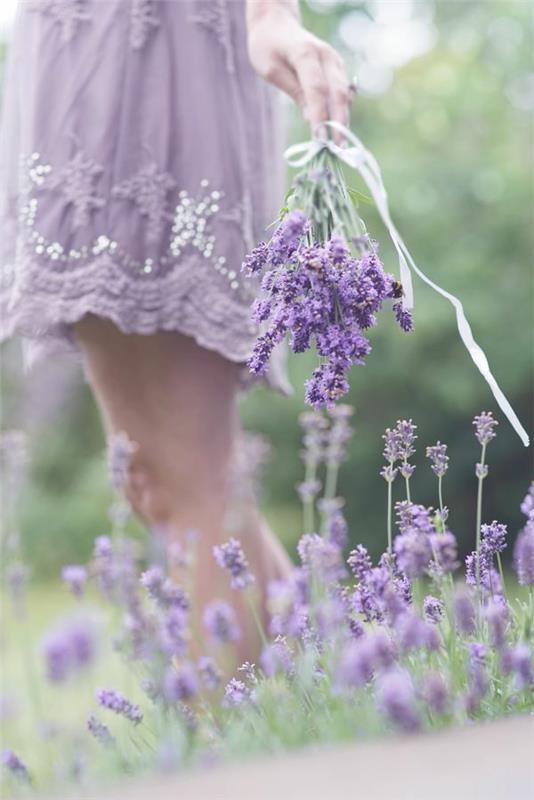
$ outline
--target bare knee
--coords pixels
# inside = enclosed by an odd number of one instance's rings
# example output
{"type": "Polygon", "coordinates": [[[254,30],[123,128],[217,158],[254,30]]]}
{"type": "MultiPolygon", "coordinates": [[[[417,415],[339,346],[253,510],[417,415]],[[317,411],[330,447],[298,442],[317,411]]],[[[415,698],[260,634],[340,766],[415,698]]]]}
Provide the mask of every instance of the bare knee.
{"type": "Polygon", "coordinates": [[[223,515],[226,506],[228,490],[228,465],[225,460],[209,459],[205,460],[196,455],[176,452],[172,465],[167,465],[141,448],[132,459],[125,488],[126,495],[135,513],[149,526],[172,522],[182,524],[184,528],[202,526],[202,521],[211,516],[223,515]]]}

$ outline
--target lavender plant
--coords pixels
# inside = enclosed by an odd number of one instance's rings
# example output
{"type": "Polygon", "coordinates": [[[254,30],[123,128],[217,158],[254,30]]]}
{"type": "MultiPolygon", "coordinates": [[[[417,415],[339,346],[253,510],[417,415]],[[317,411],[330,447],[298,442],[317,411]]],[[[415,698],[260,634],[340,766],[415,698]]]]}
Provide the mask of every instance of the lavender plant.
{"type": "MultiPolygon", "coordinates": [[[[120,535],[97,537],[90,564],[65,566],[61,574],[77,611],[55,622],[42,639],[42,692],[56,698],[53,725],[38,705],[32,721],[33,731],[46,729],[46,756],[39,760],[34,735],[31,742],[20,735],[17,715],[6,729],[11,747],[2,754],[6,791],[40,791],[83,779],[85,786],[106,776],[156,769],[176,769],[257,751],[402,731],[411,734],[534,709],[533,627],[534,611],[534,482],[520,507],[527,518],[514,546],[514,566],[524,593],[518,600],[505,590],[500,558],[509,543],[507,526],[497,521],[477,524],[483,512],[478,491],[476,505],[478,544],[466,560],[464,576],[459,575],[458,549],[443,502],[441,481],[449,465],[445,445],[438,443],[426,450],[438,482],[439,510],[417,503],[411,498],[416,425],[403,419],[384,434],[388,492],[388,525],[384,535],[385,551],[375,564],[361,543],[346,554],[347,527],[337,489],[337,474],[349,441],[351,408],[340,406],[327,412],[308,412],[303,418],[306,479],[298,489],[305,505],[304,530],[297,548],[299,562],[284,580],[273,581],[268,588],[268,629],[254,603],[254,580],[242,543],[233,538],[214,549],[214,557],[234,589],[248,597],[263,642],[257,665],[246,662],[229,675],[226,657],[242,634],[230,604],[216,600],[199,612],[206,634],[199,656],[187,593],[176,581],[177,573],[186,578],[188,562],[180,548],[171,548],[168,562],[149,563],[121,528],[120,535]],[[61,699],[71,688],[83,699],[80,719],[67,719],[61,699]],[[90,623],[94,599],[111,610],[106,633],[90,623]],[[112,639],[115,661],[125,665],[123,673],[98,656],[112,639]],[[397,473],[404,477],[403,498],[393,505],[391,489],[397,473]],[[74,751],[66,744],[75,738],[74,751]]],[[[476,417],[476,439],[493,434],[496,422],[487,414],[476,417]]]]}

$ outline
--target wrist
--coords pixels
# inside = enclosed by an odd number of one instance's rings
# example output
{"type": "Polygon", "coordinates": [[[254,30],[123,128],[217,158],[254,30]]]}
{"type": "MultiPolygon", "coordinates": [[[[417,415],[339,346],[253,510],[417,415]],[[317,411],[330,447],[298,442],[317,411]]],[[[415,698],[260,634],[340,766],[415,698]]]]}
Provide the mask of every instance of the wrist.
{"type": "Polygon", "coordinates": [[[246,0],[246,12],[247,26],[249,30],[257,23],[262,21],[266,18],[270,18],[274,17],[278,18],[283,17],[288,18],[292,21],[300,22],[300,13],[298,0],[246,0]]]}

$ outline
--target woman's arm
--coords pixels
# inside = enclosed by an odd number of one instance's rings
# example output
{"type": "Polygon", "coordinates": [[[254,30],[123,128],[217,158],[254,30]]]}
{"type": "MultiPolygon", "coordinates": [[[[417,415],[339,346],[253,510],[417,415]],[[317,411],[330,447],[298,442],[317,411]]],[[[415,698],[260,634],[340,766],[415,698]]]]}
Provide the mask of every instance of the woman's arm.
{"type": "Polygon", "coordinates": [[[298,0],[247,0],[248,49],[251,62],[256,71],[263,77],[291,96],[301,108],[305,117],[315,132],[326,119],[333,119],[347,126],[349,118],[349,108],[352,95],[343,61],[332,47],[303,28],[300,19],[298,0]]]}

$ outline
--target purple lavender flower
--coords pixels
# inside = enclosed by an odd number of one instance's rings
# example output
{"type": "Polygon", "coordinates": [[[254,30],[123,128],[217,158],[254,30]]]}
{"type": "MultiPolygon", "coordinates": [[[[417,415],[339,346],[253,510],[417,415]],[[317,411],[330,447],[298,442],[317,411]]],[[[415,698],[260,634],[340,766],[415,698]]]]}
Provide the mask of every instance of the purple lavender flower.
{"type": "Polygon", "coordinates": [[[457,539],[451,531],[446,530],[441,533],[433,533],[429,536],[435,567],[442,573],[450,573],[457,569],[459,562],[457,558],[457,539]]]}
{"type": "Polygon", "coordinates": [[[159,642],[162,651],[168,655],[178,657],[183,656],[187,649],[189,635],[187,627],[187,612],[182,608],[178,606],[172,606],[163,613],[160,622],[159,642]]]}
{"type": "Polygon", "coordinates": [[[493,417],[492,412],[486,412],[482,411],[480,415],[476,416],[473,421],[473,424],[475,428],[475,435],[478,441],[482,446],[486,445],[497,436],[494,429],[499,423],[493,417]]]}
{"type": "Polygon", "coordinates": [[[246,256],[242,266],[242,270],[245,274],[250,275],[258,273],[264,268],[267,263],[269,255],[269,248],[265,242],[261,242],[246,256]]]}
{"type": "Polygon", "coordinates": [[[217,689],[221,682],[222,678],[222,674],[213,658],[207,656],[203,656],[198,659],[197,667],[204,686],[209,690],[213,690],[217,689]]]}
{"type": "Polygon", "coordinates": [[[522,642],[510,650],[508,659],[509,667],[507,671],[513,673],[519,690],[529,689],[534,688],[534,676],[532,660],[532,654],[530,646],[526,643],[522,642]]]}
{"type": "Polygon", "coordinates": [[[449,458],[447,455],[447,444],[442,444],[438,441],[435,446],[428,446],[426,449],[426,456],[431,460],[431,468],[438,478],[441,478],[447,473],[449,458]]]}
{"type": "Polygon", "coordinates": [[[169,667],[166,672],[163,679],[163,694],[168,703],[182,702],[197,696],[199,687],[196,672],[193,666],[190,662],[183,662],[175,667],[169,667]]]}
{"type": "Polygon", "coordinates": [[[349,555],[347,562],[352,572],[358,581],[363,581],[371,569],[372,567],[372,562],[367,550],[363,545],[359,544],[349,555]]]}
{"type": "Polygon", "coordinates": [[[380,675],[377,680],[376,693],[377,706],[380,712],[393,724],[405,731],[412,732],[418,730],[420,726],[420,722],[415,689],[409,672],[401,668],[393,668],[380,675]]]}
{"type": "Polygon", "coordinates": [[[86,582],[87,580],[87,571],[83,566],[75,565],[67,565],[62,568],[61,577],[75,597],[79,598],[83,596],[86,582]]]}
{"type": "Polygon", "coordinates": [[[231,538],[225,543],[219,546],[214,546],[213,551],[214,556],[217,563],[220,567],[229,571],[231,576],[231,587],[237,589],[244,589],[255,581],[254,577],[249,570],[249,566],[241,545],[237,539],[231,538]]]}
{"type": "Polygon", "coordinates": [[[425,621],[415,613],[411,611],[408,611],[400,616],[396,623],[396,630],[400,646],[403,652],[408,652],[414,649],[425,648],[435,651],[439,649],[440,645],[440,639],[436,629],[435,625],[425,621]]]}
{"type": "Polygon", "coordinates": [[[136,725],[140,723],[143,718],[143,714],[139,706],[130,702],[119,692],[115,690],[102,688],[97,690],[95,694],[96,699],[99,705],[129,720],[136,725]]]}
{"type": "Polygon", "coordinates": [[[349,423],[354,410],[349,404],[340,404],[329,409],[329,413],[332,423],[325,437],[325,454],[327,462],[334,465],[339,465],[346,458],[347,452],[347,445],[351,438],[353,429],[349,423]]]}
{"type": "Polygon", "coordinates": [[[241,634],[237,621],[234,609],[226,602],[221,600],[215,600],[206,606],[203,615],[203,622],[210,634],[218,643],[223,644],[235,641],[240,638],[241,634]]]}
{"type": "Polygon", "coordinates": [[[454,598],[454,608],[457,627],[463,633],[468,635],[473,633],[475,630],[475,610],[471,599],[467,593],[463,592],[458,592],[454,598]]]}
{"type": "Polygon", "coordinates": [[[414,528],[403,533],[397,535],[394,540],[394,550],[399,568],[403,572],[410,578],[413,579],[420,577],[429,566],[432,556],[432,551],[429,536],[419,530],[414,528]]]}
{"type": "Polygon", "coordinates": [[[42,650],[45,661],[47,678],[54,683],[62,682],[91,663],[95,655],[95,633],[92,621],[86,618],[68,617],[62,620],[44,635],[42,643],[42,650]]]}
{"type": "Polygon", "coordinates": [[[503,551],[507,545],[506,539],[507,533],[507,526],[494,521],[490,524],[485,524],[481,525],[482,546],[486,549],[488,556],[492,557],[494,555],[503,551]]]}
{"type": "Polygon", "coordinates": [[[449,691],[444,679],[440,673],[436,672],[431,672],[425,677],[422,689],[422,695],[431,710],[439,714],[443,714],[447,712],[449,704],[449,691]]]}
{"type": "MultiPolygon", "coordinates": [[[[363,332],[376,324],[376,314],[394,293],[394,281],[384,270],[375,252],[365,252],[359,260],[351,256],[347,244],[337,234],[325,243],[305,243],[304,238],[311,226],[302,211],[294,210],[282,220],[266,250],[262,247],[253,252],[246,262],[246,271],[256,272],[263,268],[262,291],[266,294],[254,304],[253,317],[257,322],[269,322],[268,330],[258,337],[248,364],[253,373],[263,374],[275,345],[289,332],[289,343],[294,352],[303,352],[314,344],[323,362],[306,382],[306,402],[316,408],[331,407],[348,389],[347,374],[353,364],[363,364],[371,348],[363,332]]],[[[411,328],[410,315],[393,309],[403,329],[411,328]]]]}
{"type": "Polygon", "coordinates": [[[395,318],[400,328],[405,332],[411,332],[414,328],[412,313],[407,309],[403,307],[402,303],[394,303],[392,307],[394,312],[395,318]]]}
{"type": "Polygon", "coordinates": [[[334,682],[336,686],[347,689],[358,688],[366,684],[373,678],[375,663],[372,652],[362,646],[363,637],[349,643],[342,652],[337,665],[334,682]]]}
{"type": "Polygon", "coordinates": [[[439,623],[443,615],[443,604],[439,599],[431,595],[427,595],[424,599],[423,604],[423,608],[426,619],[430,622],[439,623]]]}
{"type": "Polygon", "coordinates": [[[502,648],[506,641],[506,633],[508,621],[508,609],[503,603],[495,600],[490,600],[487,604],[484,610],[484,615],[488,624],[491,640],[493,644],[496,648],[502,648]]]}
{"type": "Polygon", "coordinates": [[[534,519],[531,514],[526,525],[518,535],[514,549],[514,565],[520,585],[530,586],[534,585],[534,519]]]}
{"type": "Polygon", "coordinates": [[[482,643],[475,642],[470,644],[469,649],[469,690],[465,699],[467,709],[469,713],[475,713],[479,706],[481,700],[487,692],[489,687],[489,679],[485,665],[487,658],[487,647],[482,643]]]}
{"type": "Polygon", "coordinates": [[[336,545],[315,533],[310,533],[302,536],[297,545],[297,550],[304,569],[317,574],[324,580],[328,582],[333,582],[343,577],[346,573],[342,558],[340,549],[336,545]]]}
{"type": "MultiPolygon", "coordinates": [[[[345,517],[342,511],[337,507],[334,511],[326,513],[326,536],[329,542],[342,551],[347,546],[348,540],[348,525],[345,517]]],[[[324,504],[319,503],[319,510],[323,510],[324,504]]]]}
{"type": "Polygon", "coordinates": [[[364,634],[348,644],[343,650],[337,666],[335,681],[336,685],[345,688],[356,688],[365,684],[371,680],[374,674],[391,666],[394,662],[396,654],[394,644],[385,631],[379,629],[378,631],[364,634]]]}
{"type": "Polygon", "coordinates": [[[278,637],[275,641],[265,646],[261,654],[260,661],[261,666],[264,672],[267,677],[272,677],[280,673],[288,675],[293,669],[293,659],[284,637],[278,637]]]}
{"type": "Polygon", "coordinates": [[[530,485],[529,489],[525,497],[520,506],[522,513],[529,519],[534,512],[534,481],[532,481],[530,485]]]}
{"type": "Polygon", "coordinates": [[[252,699],[252,692],[242,681],[232,678],[226,686],[224,692],[224,696],[223,705],[227,707],[237,707],[252,699]]]}
{"type": "Polygon", "coordinates": [[[126,432],[122,431],[111,436],[108,443],[108,471],[110,484],[114,490],[123,490],[127,487],[131,459],[133,455],[138,449],[138,445],[129,438],[126,432]]]}
{"type": "Polygon", "coordinates": [[[1,753],[1,761],[3,766],[13,775],[19,780],[26,783],[31,783],[30,775],[26,766],[15,752],[10,749],[4,749],[1,753]]]}
{"type": "Polygon", "coordinates": [[[87,728],[93,737],[102,743],[108,745],[114,743],[114,739],[108,727],[97,719],[92,713],[87,720],[87,728]]]}

